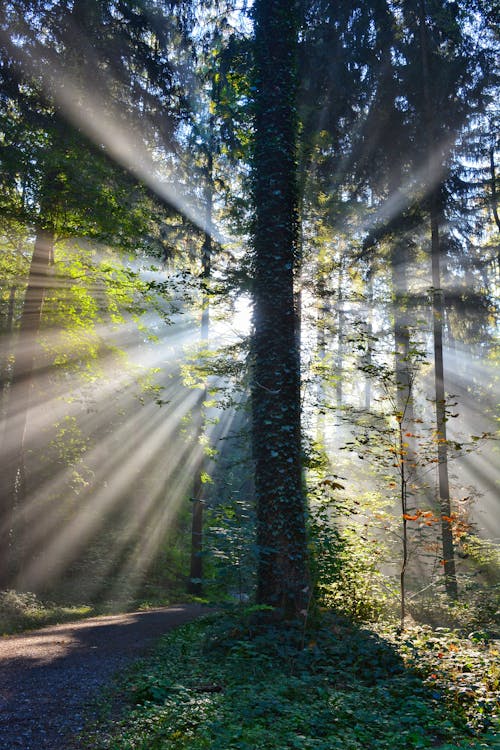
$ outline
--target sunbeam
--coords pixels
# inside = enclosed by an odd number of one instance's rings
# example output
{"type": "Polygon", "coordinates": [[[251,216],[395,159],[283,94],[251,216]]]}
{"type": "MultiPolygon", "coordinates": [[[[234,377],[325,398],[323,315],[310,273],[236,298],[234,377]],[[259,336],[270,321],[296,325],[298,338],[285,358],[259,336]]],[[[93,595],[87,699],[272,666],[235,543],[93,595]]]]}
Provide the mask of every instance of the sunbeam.
{"type": "MultiPolygon", "coordinates": [[[[159,297],[156,313],[139,300],[137,315],[126,311],[132,299],[127,286],[112,313],[108,312],[119,287],[107,287],[101,277],[111,268],[123,268],[119,256],[86,241],[87,267],[79,267],[78,241],[58,244],[55,261],[56,274],[31,274],[32,283],[44,291],[44,309],[51,316],[36,336],[2,334],[2,349],[18,362],[14,380],[4,393],[3,449],[21,460],[17,481],[17,500],[10,523],[16,540],[16,553],[21,559],[15,584],[22,589],[46,591],[63,586],[65,578],[72,579],[84,598],[132,596],[164,545],[189,494],[204,452],[192,427],[193,414],[199,409],[200,391],[184,387],[180,373],[185,363],[195,362],[199,345],[198,312],[189,309],[187,298],[175,300],[177,281],[164,271],[151,271],[138,260],[127,267],[139,284],[158,282],[163,293],[172,285],[172,297],[159,297]],[[98,556],[99,574],[84,583],[79,568],[91,551],[98,556]],[[21,445],[12,444],[12,425],[25,421],[21,445]],[[79,275],[76,280],[70,264],[76,261],[79,275]],[[107,549],[98,551],[106,538],[107,549]]],[[[248,333],[249,303],[243,298],[237,302],[231,319],[219,313],[210,336],[212,348],[229,345],[248,333]]],[[[207,426],[209,442],[230,430],[231,410],[215,425],[207,426]]],[[[24,281],[21,277],[12,283],[22,289],[24,281]]],[[[196,284],[190,294],[196,296],[196,284]]]]}
{"type": "Polygon", "coordinates": [[[36,79],[41,79],[45,91],[55,102],[69,123],[84,134],[99,147],[103,147],[112,159],[128,171],[155,194],[157,198],[204,232],[210,232],[216,241],[224,245],[225,239],[212,221],[208,225],[203,207],[194,205],[184,193],[181,183],[173,176],[161,177],[162,165],[154,160],[152,154],[156,139],[155,130],[144,115],[138,120],[131,114],[114,107],[106,94],[119,84],[111,78],[101,81],[96,90],[95,81],[86,78],[86,72],[80,69],[78,78],[71,75],[66,66],[52,51],[45,50],[51,61],[47,64],[41,53],[39,58],[27,54],[22,44],[18,45],[4,35],[2,41],[24,71],[36,79]]]}
{"type": "Polygon", "coordinates": [[[494,34],[477,37],[481,10],[467,11],[465,2],[347,4],[266,2],[27,2],[15,0],[0,10],[0,229],[0,592],[13,589],[51,601],[122,607],[191,596],[232,597],[234,590],[284,617],[308,618],[313,600],[359,619],[397,616],[405,628],[405,595],[415,608],[434,595],[453,626],[467,594],[474,596],[475,617],[487,586],[498,573],[498,311],[498,146],[492,77],[494,34]]]}

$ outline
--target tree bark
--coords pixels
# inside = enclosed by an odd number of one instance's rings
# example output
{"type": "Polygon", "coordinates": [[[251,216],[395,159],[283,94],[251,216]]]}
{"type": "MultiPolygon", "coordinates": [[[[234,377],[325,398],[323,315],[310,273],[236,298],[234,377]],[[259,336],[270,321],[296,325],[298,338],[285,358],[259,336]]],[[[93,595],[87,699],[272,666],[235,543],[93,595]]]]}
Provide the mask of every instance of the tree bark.
{"type": "Polygon", "coordinates": [[[452,598],[456,598],[458,594],[455,565],[455,558],[451,520],[451,509],[448,468],[448,456],[446,418],[446,399],[444,374],[443,333],[444,301],[440,276],[440,244],[438,211],[435,206],[436,200],[433,196],[432,200],[431,217],[432,290],[433,337],[434,341],[436,417],[436,431],[438,462],[438,480],[440,504],[443,559],[446,592],[452,598]]]}
{"type": "MultiPolygon", "coordinates": [[[[371,269],[366,279],[367,289],[367,318],[366,322],[367,340],[367,344],[366,355],[363,360],[363,364],[370,368],[372,361],[372,346],[373,324],[373,301],[374,297],[373,284],[373,277],[371,269]]],[[[372,387],[372,379],[368,372],[365,376],[364,397],[364,408],[368,413],[371,409],[372,387]]]]}
{"type": "Polygon", "coordinates": [[[18,497],[18,487],[19,479],[23,472],[23,447],[33,381],[33,373],[37,351],[37,343],[48,276],[53,257],[54,236],[52,230],[38,229],[35,242],[21,318],[19,334],[14,350],[14,361],[12,383],[8,398],[0,459],[0,589],[12,586],[19,558],[14,559],[12,534],[14,525],[14,513],[18,497]]]}
{"type": "Polygon", "coordinates": [[[422,83],[423,87],[425,118],[427,130],[427,156],[429,163],[429,174],[427,188],[429,199],[431,242],[432,286],[432,308],[435,370],[436,429],[438,468],[438,481],[442,539],[443,565],[446,592],[450,598],[457,598],[458,592],[455,564],[455,558],[451,520],[451,509],[448,468],[448,455],[446,421],[446,400],[444,370],[443,343],[444,299],[441,287],[440,258],[441,254],[439,185],[435,187],[432,174],[431,162],[440,156],[433,151],[435,147],[433,105],[430,89],[431,80],[430,59],[426,18],[425,0],[420,0],[419,7],[420,38],[422,62],[422,83]]]}
{"type": "Polygon", "coordinates": [[[492,145],[489,151],[490,181],[491,194],[490,199],[490,203],[493,215],[498,230],[500,233],[500,217],[498,209],[498,201],[497,180],[494,155],[494,149],[492,145]]]}
{"type": "Polygon", "coordinates": [[[322,451],[326,451],[326,447],[325,443],[326,437],[325,428],[326,424],[325,415],[324,365],[327,352],[327,341],[326,330],[328,323],[330,311],[329,306],[328,293],[326,281],[326,271],[323,264],[319,260],[317,269],[318,281],[318,293],[319,299],[318,304],[316,328],[317,334],[317,355],[320,368],[317,385],[316,393],[318,413],[317,416],[317,430],[316,439],[322,451]]]}
{"type": "Polygon", "coordinates": [[[296,149],[297,135],[296,93],[296,65],[297,27],[295,6],[286,0],[257,0],[254,7],[255,29],[255,131],[253,165],[254,229],[254,314],[252,398],[253,446],[257,510],[258,559],[257,602],[275,607],[276,615],[288,619],[302,614],[308,602],[308,583],[305,522],[305,498],[302,477],[300,407],[300,363],[296,332],[297,318],[294,306],[294,268],[297,261],[299,237],[296,149]]]}
{"type": "Polygon", "coordinates": [[[411,371],[412,367],[411,355],[410,326],[411,321],[408,306],[409,302],[407,266],[409,259],[404,247],[399,239],[395,238],[391,253],[391,273],[393,304],[394,335],[395,347],[395,368],[397,395],[397,408],[404,416],[403,428],[410,431],[413,429],[413,403],[411,391],[412,383],[411,371]]]}
{"type": "Polygon", "coordinates": [[[341,410],[343,402],[343,373],[344,333],[344,325],[345,319],[343,289],[343,260],[341,255],[339,261],[337,284],[337,349],[336,366],[335,370],[336,374],[336,404],[339,411],[341,410]]]}
{"type": "Polygon", "coordinates": [[[0,355],[0,420],[3,416],[3,404],[5,392],[10,380],[9,371],[9,365],[14,327],[14,313],[16,298],[17,287],[14,283],[9,290],[9,298],[7,306],[7,312],[5,318],[5,322],[2,333],[5,343],[2,344],[0,355]]]}
{"type": "MultiPolygon", "coordinates": [[[[190,570],[188,589],[189,593],[200,596],[203,591],[203,488],[202,475],[204,459],[199,441],[203,430],[203,405],[207,398],[207,390],[205,386],[199,400],[197,408],[195,437],[196,441],[195,450],[200,454],[193,487],[190,570]]],[[[205,197],[205,232],[202,250],[202,309],[200,331],[201,344],[205,349],[208,345],[210,321],[209,294],[208,286],[211,274],[212,240],[213,202],[214,187],[213,182],[213,144],[215,121],[211,115],[209,125],[209,140],[207,153],[205,197]]]]}

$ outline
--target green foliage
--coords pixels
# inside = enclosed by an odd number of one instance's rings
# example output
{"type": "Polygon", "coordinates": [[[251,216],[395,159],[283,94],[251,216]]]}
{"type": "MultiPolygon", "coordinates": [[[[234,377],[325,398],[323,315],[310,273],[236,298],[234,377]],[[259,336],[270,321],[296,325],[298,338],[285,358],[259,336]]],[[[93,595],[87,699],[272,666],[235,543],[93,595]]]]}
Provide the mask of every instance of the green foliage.
{"type": "Polygon", "coordinates": [[[205,578],[211,596],[229,596],[240,601],[246,601],[254,587],[256,558],[255,549],[255,513],[248,503],[236,499],[229,503],[219,503],[207,511],[206,551],[205,558],[206,563],[205,578]]]}
{"type": "MultiPolygon", "coordinates": [[[[217,747],[221,750],[321,749],[326,750],[420,750],[436,748],[443,750],[476,750],[494,747],[494,737],[480,734],[488,722],[472,724],[453,701],[446,704],[442,694],[406,664],[408,644],[397,648],[382,634],[356,628],[340,618],[325,620],[320,628],[308,633],[300,625],[285,627],[259,625],[258,613],[248,612],[241,617],[226,616],[180,628],[164,638],[153,658],[133,671],[119,688],[131,704],[122,722],[108,723],[87,736],[88,747],[103,750],[203,750],[217,747]]],[[[493,653],[475,662],[471,669],[479,680],[479,670],[492,666],[493,653]]],[[[481,698],[469,706],[476,717],[480,715],[485,703],[481,698]]],[[[490,679],[489,697],[495,687],[490,679]]],[[[435,662],[440,657],[432,648],[435,662]]]]}
{"type": "Polygon", "coordinates": [[[49,603],[43,603],[33,592],[19,592],[12,590],[0,591],[0,634],[14,633],[42,627],[59,622],[72,621],[90,616],[94,613],[93,608],[87,605],[64,607],[49,603]]]}
{"type": "Polygon", "coordinates": [[[465,533],[461,539],[461,544],[464,556],[469,557],[474,564],[481,570],[482,574],[488,580],[495,582],[500,581],[500,545],[496,542],[486,539],[482,539],[475,535],[470,533],[465,533]]]}
{"type": "Polygon", "coordinates": [[[418,622],[436,627],[441,626],[456,629],[463,633],[474,631],[483,631],[493,636],[500,637],[500,585],[483,585],[476,575],[472,575],[467,578],[461,577],[461,598],[451,602],[441,590],[434,588],[429,593],[429,588],[421,594],[413,597],[409,602],[409,610],[414,620],[418,622]]]}
{"type": "MultiPolygon", "coordinates": [[[[390,582],[386,581],[380,570],[381,561],[386,550],[382,539],[372,536],[372,524],[364,523],[353,516],[357,510],[357,505],[331,497],[310,505],[308,528],[312,573],[319,604],[343,613],[356,621],[374,621],[387,611],[391,591],[390,582]]],[[[327,479],[319,485],[324,494],[331,490],[327,479]]]]}
{"type": "Polygon", "coordinates": [[[387,502],[376,492],[359,493],[353,498],[346,491],[346,477],[331,473],[328,459],[321,445],[312,442],[305,457],[308,470],[308,537],[313,595],[320,606],[330,608],[347,616],[355,621],[374,621],[390,611],[396,594],[393,583],[381,570],[383,563],[387,561],[388,553],[387,541],[378,529],[380,519],[387,502]]]}
{"type": "Polygon", "coordinates": [[[450,707],[455,716],[459,717],[472,732],[485,731],[498,724],[498,713],[500,709],[500,690],[499,641],[489,637],[487,633],[479,631],[470,633],[467,637],[445,627],[433,629],[429,626],[409,628],[397,643],[406,665],[423,678],[425,684],[450,707]]]}
{"type": "MultiPolygon", "coordinates": [[[[161,370],[133,367],[113,335],[134,320],[133,348],[163,340],[142,318],[152,308],[165,321],[202,290],[213,306],[236,287],[249,288],[250,255],[244,243],[249,227],[248,160],[256,130],[247,106],[278,48],[262,37],[257,52],[263,68],[253,83],[248,75],[251,45],[221,21],[214,38],[198,38],[201,88],[213,83],[211,100],[176,128],[186,114],[184,102],[204,95],[182,87],[190,43],[183,35],[190,23],[186,3],[170,3],[168,24],[157,3],[122,4],[116,14],[108,3],[78,3],[98,13],[80,38],[93,41],[92,65],[122,72],[99,91],[107,113],[111,98],[123,105],[115,124],[128,120],[140,151],[149,136],[162,166],[162,178],[179,186],[188,171],[193,195],[202,199],[206,156],[213,162],[210,176],[222,235],[231,224],[235,235],[217,256],[210,288],[198,279],[201,234],[164,211],[138,181],[111,160],[109,148],[94,146],[62,120],[58,105],[41,92],[39,76],[31,74],[18,86],[6,61],[2,78],[1,315],[7,325],[11,286],[18,284],[14,321],[18,315],[33,233],[23,223],[50,222],[57,234],[54,282],[44,299],[44,356],[52,362],[50,399],[62,394],[73,410],[78,399],[88,413],[66,414],[45,432],[46,445],[27,460],[27,484],[43,486],[55,466],[68,478],[39,508],[57,507],[54,519],[93,512],[101,532],[58,585],[59,595],[74,596],[75,579],[89,598],[97,589],[128,602],[137,592],[127,566],[141,548],[129,535],[128,518],[139,517],[142,538],[161,536],[136,508],[174,504],[177,483],[186,466],[171,437],[178,422],[146,466],[155,481],[136,480],[141,449],[150,451],[158,414],[147,413],[137,434],[129,400],[118,402],[122,380],[112,390],[118,406],[95,430],[88,417],[102,406],[96,393],[121,373],[141,401],[167,405],[156,377],[161,370]],[[149,280],[88,240],[114,243],[133,252],[153,252],[169,264],[181,251],[191,270],[178,273],[177,303],[168,282],[149,280]],[[99,492],[124,509],[106,516],[99,492]],[[176,152],[187,145],[199,158],[179,159],[176,152]],[[128,456],[120,450],[125,433],[134,439],[128,456]],[[67,390],[70,379],[79,378],[77,391],[67,390]],[[134,126],[134,109],[145,129],[134,126]],[[91,451],[105,455],[88,462],[91,451]],[[146,127],[154,112],[154,129],[146,127]]],[[[363,414],[350,444],[349,480],[356,484],[354,462],[372,463],[367,481],[379,480],[378,492],[346,488],[345,480],[308,460],[320,478],[311,494],[308,539],[314,589],[320,603],[359,621],[381,619],[394,597],[393,585],[381,573],[389,537],[398,545],[403,518],[415,547],[437,537],[431,508],[413,507],[432,483],[408,488],[413,506],[394,513],[390,505],[408,478],[399,399],[403,389],[391,365],[385,339],[392,334],[391,313],[373,298],[385,294],[387,257],[377,244],[404,242],[409,255],[424,255],[422,162],[413,151],[426,148],[420,82],[418,15],[412,4],[318,3],[304,4],[297,72],[289,54],[280,69],[271,63],[270,80],[255,108],[265,114],[260,145],[254,152],[256,207],[268,253],[263,254],[261,296],[276,305],[259,350],[254,345],[252,358],[262,359],[261,375],[254,371],[254,402],[263,401],[256,445],[270,482],[260,492],[268,550],[302,528],[304,512],[283,513],[292,467],[300,486],[302,465],[288,456],[291,442],[299,445],[299,409],[291,408],[289,385],[298,404],[299,389],[294,346],[279,354],[284,330],[281,314],[293,309],[293,267],[304,250],[302,281],[306,292],[310,245],[317,252],[322,271],[322,355],[312,374],[323,379],[323,390],[345,384],[348,360],[381,386],[371,394],[378,414],[363,414]],[[305,215],[298,243],[298,209],[287,222],[282,203],[297,203],[297,150],[302,161],[305,215]],[[350,311],[359,302],[371,318],[348,328],[350,311]],[[280,300],[273,286],[287,270],[290,296],[280,300]],[[280,163],[288,153],[289,174],[269,192],[280,163]],[[295,105],[295,72],[302,76],[298,114],[295,105]],[[337,297],[327,282],[338,271],[337,297]],[[389,214],[405,193],[400,214],[389,214]],[[372,286],[370,303],[362,274],[372,286]]],[[[438,731],[433,702],[417,680],[407,680],[396,657],[376,640],[339,622],[317,635],[294,626],[289,631],[258,628],[259,607],[212,625],[200,648],[201,630],[194,626],[168,641],[161,663],[132,689],[139,709],[126,747],[331,748],[466,747],[466,739],[445,722],[438,731]]],[[[211,590],[241,599],[253,590],[258,549],[254,543],[255,518],[239,475],[242,463],[238,457],[224,487],[217,472],[202,471],[205,492],[224,501],[209,513],[205,550],[211,590]]],[[[497,589],[477,591],[476,567],[487,581],[498,579],[498,553],[471,533],[459,540],[467,577],[464,600],[449,604],[434,587],[410,601],[414,618],[456,625],[492,635],[498,607],[497,589]]],[[[186,385],[204,389],[207,379],[218,379],[203,407],[233,406],[247,388],[248,340],[214,351],[199,351],[182,369],[186,385]]],[[[162,544],[142,591],[148,601],[166,601],[165,588],[182,596],[185,582],[187,525],[184,518],[162,544]]],[[[63,33],[72,5],[41,4],[21,22],[27,49],[52,46],[71,69],[74,50],[63,33]]],[[[450,708],[473,732],[489,725],[489,707],[477,713],[473,693],[484,690],[474,681],[453,692],[450,708]]],[[[442,43],[433,53],[437,67],[470,31],[439,18],[446,2],[429,3],[429,21],[442,43]]],[[[31,596],[7,592],[3,601],[7,622],[34,622],[44,607],[31,596]]],[[[435,466],[436,434],[421,426],[408,436],[419,451],[419,470],[435,466]]],[[[282,16],[275,27],[283,38],[295,35],[290,3],[280,2],[282,16]]],[[[407,361],[421,381],[425,347],[408,347],[407,361]]],[[[471,660],[471,675],[483,669],[490,675],[486,692],[497,684],[482,656],[471,660]]],[[[449,104],[456,75],[443,87],[440,75],[431,83],[449,104]]],[[[400,304],[408,307],[423,278],[419,268],[414,288],[402,289],[400,304]]],[[[2,28],[14,32],[10,17],[30,2],[7,5],[2,28]]],[[[278,555],[263,578],[286,577],[276,570],[285,555],[278,555]]],[[[255,4],[262,29],[271,6],[264,1],[255,4]]],[[[466,105],[466,79],[449,124],[466,105]]],[[[457,272],[466,293],[472,258],[457,272]]],[[[484,284],[491,277],[483,258],[474,271],[484,284]]],[[[459,456],[470,451],[459,437],[449,445],[459,456]]],[[[459,328],[455,309],[446,313],[449,332],[459,328]]],[[[302,536],[298,555],[293,547],[287,562],[302,557],[302,536]]],[[[310,595],[301,576],[296,589],[310,595]]],[[[339,395],[337,412],[348,415],[339,395]]],[[[2,370],[13,360],[7,348],[2,370]]]]}

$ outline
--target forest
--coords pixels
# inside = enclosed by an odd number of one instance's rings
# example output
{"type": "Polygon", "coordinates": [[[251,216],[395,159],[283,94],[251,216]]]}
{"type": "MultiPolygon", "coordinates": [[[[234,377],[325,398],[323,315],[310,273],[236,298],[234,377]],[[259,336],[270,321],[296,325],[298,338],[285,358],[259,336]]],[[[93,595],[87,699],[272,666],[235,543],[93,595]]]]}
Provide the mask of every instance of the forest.
{"type": "Polygon", "coordinates": [[[496,0],[7,0],[0,7],[0,631],[9,633],[94,614],[145,609],[181,601],[214,603],[222,611],[173,634],[143,676],[127,677],[137,704],[133,718],[89,748],[392,748],[494,748],[500,681],[498,662],[500,572],[499,331],[500,254],[498,57],[500,42],[496,0]],[[206,660],[213,690],[186,692],[197,675],[196,659],[206,660]],[[366,714],[372,701],[388,709],[383,719],[366,714]],[[242,729],[235,718],[254,705],[251,723],[242,729]],[[298,717],[305,690],[310,715],[298,717]]]}

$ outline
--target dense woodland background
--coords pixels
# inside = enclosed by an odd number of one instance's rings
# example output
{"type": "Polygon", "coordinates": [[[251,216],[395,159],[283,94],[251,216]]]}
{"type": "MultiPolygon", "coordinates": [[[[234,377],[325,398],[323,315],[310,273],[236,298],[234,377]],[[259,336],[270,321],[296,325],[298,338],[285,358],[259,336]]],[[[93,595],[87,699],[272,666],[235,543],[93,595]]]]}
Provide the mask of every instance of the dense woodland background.
{"type": "Polygon", "coordinates": [[[491,621],[497,608],[499,559],[498,312],[500,280],[498,36],[494,3],[487,0],[300,1],[293,7],[281,2],[262,3],[147,0],[4,1],[0,13],[0,326],[1,433],[0,486],[0,586],[6,603],[16,590],[61,604],[98,603],[116,607],[175,600],[190,595],[251,600],[296,612],[308,611],[314,601],[362,620],[394,615],[438,623],[491,621]]]}

